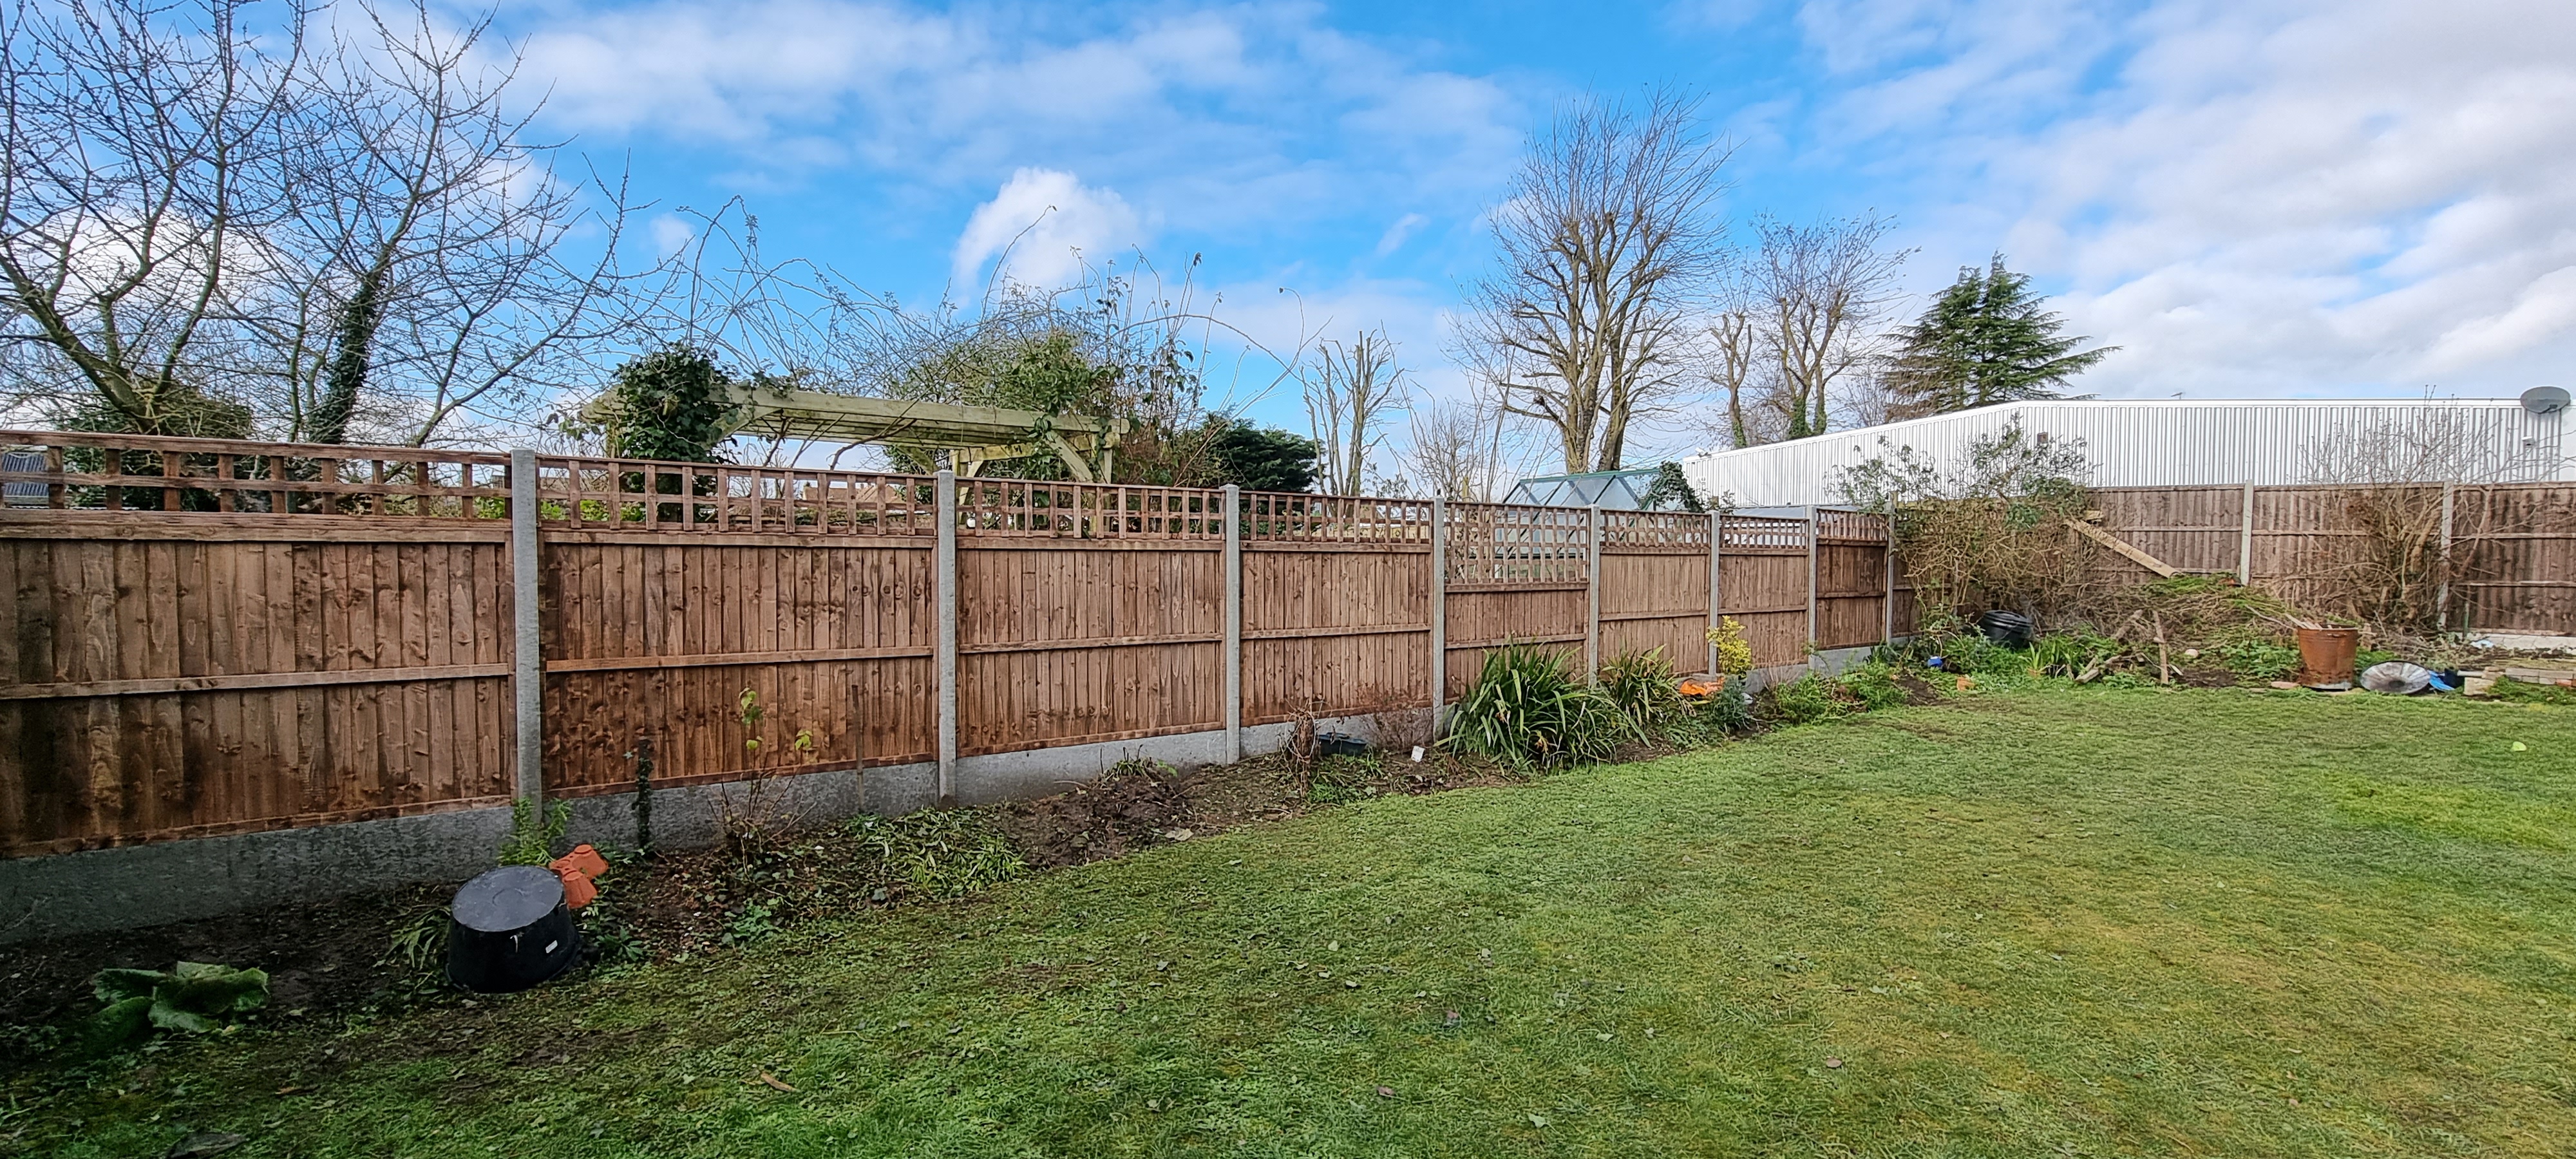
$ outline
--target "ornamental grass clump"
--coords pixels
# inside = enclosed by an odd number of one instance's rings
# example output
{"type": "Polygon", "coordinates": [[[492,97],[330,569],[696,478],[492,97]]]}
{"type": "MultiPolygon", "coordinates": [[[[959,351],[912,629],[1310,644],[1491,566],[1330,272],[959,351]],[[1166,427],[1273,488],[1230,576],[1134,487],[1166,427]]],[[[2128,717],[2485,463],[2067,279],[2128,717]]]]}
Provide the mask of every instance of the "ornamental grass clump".
{"type": "Polygon", "coordinates": [[[1643,730],[1602,687],[1585,684],[1567,671],[1567,654],[1512,643],[1488,654],[1481,673],[1452,711],[1450,730],[1441,743],[1450,750],[1486,756],[1519,768],[1604,760],[1622,743],[1646,738],[1643,730]]]}

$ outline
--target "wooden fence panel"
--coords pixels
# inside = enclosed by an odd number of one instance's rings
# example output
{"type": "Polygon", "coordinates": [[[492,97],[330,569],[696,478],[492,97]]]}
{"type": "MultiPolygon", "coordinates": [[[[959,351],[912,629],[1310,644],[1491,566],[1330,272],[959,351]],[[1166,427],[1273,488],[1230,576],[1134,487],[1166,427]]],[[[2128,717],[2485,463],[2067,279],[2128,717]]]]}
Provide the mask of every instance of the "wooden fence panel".
{"type": "Polygon", "coordinates": [[[1757,669],[1806,662],[1810,571],[1807,526],[1803,520],[1726,516],[1720,563],[1720,601],[1723,614],[1741,624],[1757,669]]]}
{"type": "Polygon", "coordinates": [[[1582,585],[1557,584],[1460,590],[1453,588],[1447,599],[1446,700],[1462,694],[1481,670],[1487,653],[1513,642],[1571,653],[1570,668],[1580,669],[1587,614],[1587,588],[1582,585]]]}
{"type": "Polygon", "coordinates": [[[348,542],[342,520],[294,516],[292,527],[212,514],[198,534],[116,539],[131,522],[66,510],[10,521],[0,539],[0,591],[11,593],[13,623],[0,655],[0,850],[16,855],[459,807],[506,793],[510,723],[506,649],[477,630],[487,615],[507,615],[506,546],[482,527],[449,531],[460,541],[348,542]]]}
{"type": "Polygon", "coordinates": [[[1265,724],[1292,719],[1298,712],[1343,716],[1425,706],[1428,702],[1431,560],[1427,548],[1406,545],[1361,550],[1307,549],[1296,543],[1257,542],[1243,552],[1245,724],[1265,724]]]}
{"type": "Polygon", "coordinates": [[[1600,656],[1606,662],[1624,654],[1661,648],[1679,672],[1696,672],[1705,668],[1708,591],[1708,560],[1704,542],[1695,553],[1622,554],[1605,551],[1603,560],[1600,656]]]}
{"type": "Polygon", "coordinates": [[[1222,722],[1223,559],[1219,543],[1192,538],[1177,542],[1080,540],[1020,542],[961,536],[959,553],[960,753],[969,755],[1214,728],[1222,722]]]}
{"type": "Polygon", "coordinates": [[[655,737],[658,784],[681,785],[769,772],[914,761],[931,752],[936,732],[925,702],[932,683],[931,544],[919,538],[797,540],[768,536],[564,531],[549,536],[540,564],[547,677],[547,777],[549,790],[572,795],[621,790],[633,781],[630,753],[639,734],[655,737]],[[741,694],[756,692],[761,720],[746,728],[741,694]]]}

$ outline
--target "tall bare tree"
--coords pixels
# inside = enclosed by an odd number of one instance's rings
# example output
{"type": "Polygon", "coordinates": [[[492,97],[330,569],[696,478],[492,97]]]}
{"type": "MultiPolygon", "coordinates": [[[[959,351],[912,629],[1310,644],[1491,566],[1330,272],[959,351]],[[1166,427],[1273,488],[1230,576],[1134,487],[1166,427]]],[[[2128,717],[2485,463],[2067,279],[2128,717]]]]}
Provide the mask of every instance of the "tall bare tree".
{"type": "Polygon", "coordinates": [[[97,396],[89,419],[147,433],[241,434],[249,420],[212,367],[237,354],[231,274],[293,210],[289,160],[310,10],[298,5],[275,11],[259,29],[245,0],[207,0],[182,12],[133,0],[67,0],[58,4],[18,3],[0,28],[0,273],[7,281],[5,308],[10,367],[35,377],[18,391],[58,392],[61,371],[87,383],[97,396]]]}
{"type": "Polygon", "coordinates": [[[326,13],[299,0],[72,0],[20,6],[0,32],[8,164],[0,175],[0,269],[15,396],[59,396],[59,380],[76,370],[96,397],[58,417],[153,432],[248,434],[253,420],[286,438],[424,443],[456,437],[460,424],[523,424],[538,394],[593,378],[632,320],[619,244],[632,211],[621,184],[559,177],[560,146],[529,138],[530,109],[505,108],[516,59],[485,46],[488,18],[451,29],[420,0],[344,4],[326,13]]]}
{"type": "Polygon", "coordinates": [[[1388,416],[1404,406],[1409,392],[1408,374],[1394,363],[1395,346],[1382,330],[1363,330],[1350,341],[1326,340],[1319,344],[1315,369],[1305,380],[1305,402],[1319,450],[1317,484],[1325,494],[1356,495],[1365,491],[1369,455],[1382,443],[1388,416]]]}
{"type": "Polygon", "coordinates": [[[1512,412],[1537,420],[1556,434],[1568,472],[1619,468],[1632,425],[1653,414],[1688,384],[1684,356],[1698,299],[1720,266],[1723,233],[1712,212],[1728,151],[1701,131],[1696,98],[1659,90],[1636,105],[1593,96],[1562,109],[1547,131],[1533,138],[1503,202],[1490,214],[1499,267],[1470,291],[1474,309],[1458,334],[1472,365],[1510,376],[1494,380],[1512,412]]]}
{"type": "Polygon", "coordinates": [[[1473,400],[1461,403],[1437,403],[1413,407],[1409,417],[1410,441],[1405,456],[1410,476],[1421,490],[1440,498],[1461,501],[1491,501],[1494,483],[1493,415],[1473,400]]]}
{"type": "Polygon", "coordinates": [[[1782,421],[1781,436],[1790,440],[1824,433],[1839,386],[1874,363],[1884,338],[1875,328],[1896,298],[1895,277],[1910,252],[1883,248],[1893,221],[1873,214],[1800,225],[1765,216],[1752,223],[1757,245],[1743,273],[1759,320],[1756,334],[1771,381],[1768,403],[1782,421]]]}
{"type": "Polygon", "coordinates": [[[1768,440],[1762,438],[1765,357],[1761,340],[1764,330],[1751,303],[1735,294],[1722,301],[1707,325],[1708,380],[1725,395],[1725,425],[1721,435],[1732,447],[1743,448],[1768,440]]]}
{"type": "Polygon", "coordinates": [[[620,273],[621,243],[633,210],[622,182],[570,180],[557,172],[562,147],[531,136],[536,107],[513,110],[505,103],[518,59],[484,51],[490,16],[447,31],[420,0],[404,7],[357,9],[350,31],[313,56],[313,79],[298,107],[311,129],[299,135],[302,182],[296,215],[279,239],[280,267],[269,280],[275,307],[258,313],[287,387],[277,407],[291,435],[336,442],[361,422],[372,435],[417,446],[444,437],[460,422],[501,421],[530,410],[541,394],[595,380],[599,356],[624,336],[633,314],[624,299],[637,274],[620,273]]]}

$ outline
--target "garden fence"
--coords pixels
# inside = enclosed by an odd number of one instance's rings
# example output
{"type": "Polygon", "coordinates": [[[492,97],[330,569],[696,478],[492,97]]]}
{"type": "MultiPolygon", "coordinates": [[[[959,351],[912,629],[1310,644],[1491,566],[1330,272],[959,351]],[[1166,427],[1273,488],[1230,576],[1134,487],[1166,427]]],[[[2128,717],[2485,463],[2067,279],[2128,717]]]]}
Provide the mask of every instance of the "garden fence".
{"type": "Polygon", "coordinates": [[[1188,733],[1222,733],[1236,752],[1244,728],[1430,707],[1460,694],[1490,650],[1517,640],[1597,659],[1660,646],[1684,672],[1705,667],[1712,608],[1743,621],[1762,666],[1802,665],[1813,650],[1876,643],[1890,625],[1884,521],[1835,511],[1807,520],[1709,516],[701,464],[0,430],[0,591],[13,593],[13,630],[0,634],[0,853],[13,856],[490,806],[524,795],[582,796],[630,789],[638,738],[653,740],[660,788],[867,766],[934,765],[945,775],[963,757],[1188,733]]]}
{"type": "MultiPolygon", "coordinates": [[[[524,795],[583,796],[627,790],[639,737],[655,744],[658,787],[737,781],[756,774],[931,765],[944,792],[960,758],[1179,734],[1222,734],[1231,753],[1254,725],[1429,708],[1459,696],[1490,650],[1516,640],[1600,659],[1660,646],[1685,671],[1707,664],[1706,627],[1720,614],[1742,623],[1759,666],[1778,669],[1910,631],[1914,613],[1876,516],[1821,509],[1801,519],[1694,515],[543,456],[0,430],[0,588],[13,602],[0,643],[0,855],[16,856],[490,806],[524,795]]],[[[2256,488],[2250,508],[2238,487],[2099,491],[2109,529],[2182,569],[2248,568],[2256,582],[2310,583],[2319,549],[2352,536],[2314,488],[2256,488]]],[[[2568,486],[2459,488],[2460,623],[2562,633],[2576,626],[2568,486]]]]}

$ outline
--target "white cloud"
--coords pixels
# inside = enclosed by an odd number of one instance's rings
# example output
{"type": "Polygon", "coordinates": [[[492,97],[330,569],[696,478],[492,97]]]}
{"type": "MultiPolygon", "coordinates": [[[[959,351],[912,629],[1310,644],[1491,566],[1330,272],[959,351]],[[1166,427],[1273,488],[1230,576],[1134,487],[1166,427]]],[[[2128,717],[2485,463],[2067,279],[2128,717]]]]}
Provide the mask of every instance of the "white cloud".
{"type": "Polygon", "coordinates": [[[1850,157],[1880,151],[1874,172],[1907,172],[1932,191],[1909,214],[1925,231],[1930,274],[2001,244],[2019,266],[2070,287],[2059,303],[2080,329],[2126,348],[2085,380],[2088,389],[2141,396],[2410,393],[2431,382],[2465,395],[2502,395],[2576,372],[2576,4],[2479,0],[2433,5],[2404,0],[2160,0],[2112,17],[2099,7],[2002,0],[1958,6],[1922,0],[1817,0],[1802,19],[1828,66],[1853,78],[1826,116],[1830,148],[1850,157]]]}
{"type": "Polygon", "coordinates": [[[954,249],[951,292],[966,296],[979,292],[988,263],[997,266],[992,279],[1051,289],[1072,284],[1083,276],[1086,264],[1098,268],[1120,251],[1144,246],[1151,238],[1138,216],[1114,190],[1085,187],[1073,173],[1024,167],[1013,174],[994,197],[975,208],[954,249]]]}
{"type": "Polygon", "coordinates": [[[951,11],[845,0],[763,0],[742,4],[663,0],[630,8],[557,8],[526,34],[523,77],[550,85],[549,123],[580,133],[645,135],[730,148],[756,181],[857,165],[955,192],[1031,164],[1083,173],[1204,228],[1269,227],[1362,206],[1402,208],[1480,199],[1491,173],[1520,143],[1516,104],[1496,83],[1437,70],[1324,25],[1324,10],[1309,5],[1235,6],[1126,17],[1109,10],[971,9],[951,11]]]}

